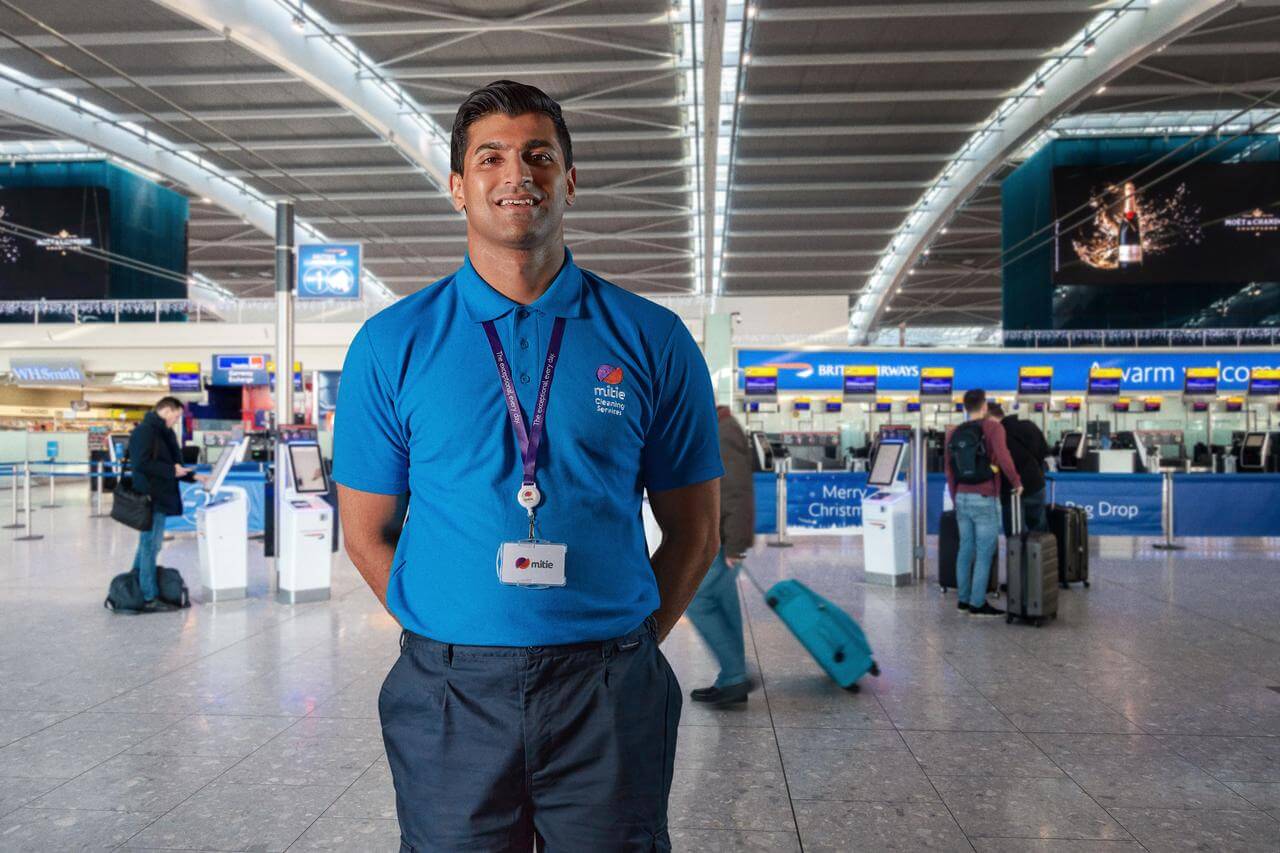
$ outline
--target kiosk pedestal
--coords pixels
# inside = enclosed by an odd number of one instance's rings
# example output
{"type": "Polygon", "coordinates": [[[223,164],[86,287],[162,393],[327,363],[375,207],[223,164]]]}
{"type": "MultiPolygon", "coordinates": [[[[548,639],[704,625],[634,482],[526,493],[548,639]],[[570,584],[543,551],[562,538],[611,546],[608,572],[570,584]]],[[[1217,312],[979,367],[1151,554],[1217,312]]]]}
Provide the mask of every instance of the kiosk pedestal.
{"type": "Polygon", "coordinates": [[[295,604],[326,600],[330,597],[332,554],[333,507],[321,496],[330,490],[318,443],[291,443],[284,446],[285,452],[277,454],[277,464],[282,470],[278,472],[277,485],[286,489],[280,504],[280,553],[276,554],[277,572],[277,600],[282,603],[295,604]]]}
{"type": "Polygon", "coordinates": [[[235,445],[227,447],[219,458],[213,472],[205,486],[210,501],[197,511],[197,532],[202,600],[208,603],[245,597],[247,588],[248,516],[248,494],[242,487],[224,485],[226,477],[232,466],[243,459],[249,441],[245,438],[235,445]]]}
{"type": "Polygon", "coordinates": [[[201,593],[204,603],[244,598],[247,590],[247,558],[248,496],[245,489],[235,486],[221,486],[216,494],[223,500],[201,507],[197,515],[197,536],[199,552],[201,593]]]}
{"type": "Polygon", "coordinates": [[[899,477],[910,447],[908,443],[883,441],[878,444],[871,460],[867,484],[883,491],[862,500],[862,517],[865,578],[867,582],[892,586],[909,585],[912,581],[912,558],[914,551],[912,516],[913,508],[912,493],[899,477]]]}

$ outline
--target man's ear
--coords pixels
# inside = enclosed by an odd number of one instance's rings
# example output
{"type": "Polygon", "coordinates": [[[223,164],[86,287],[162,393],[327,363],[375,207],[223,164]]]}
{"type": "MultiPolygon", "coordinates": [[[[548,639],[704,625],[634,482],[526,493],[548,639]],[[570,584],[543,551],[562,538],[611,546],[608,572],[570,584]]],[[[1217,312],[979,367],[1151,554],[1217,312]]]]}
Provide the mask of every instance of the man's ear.
{"type": "Polygon", "coordinates": [[[574,204],[576,200],[576,166],[570,168],[566,175],[566,204],[570,206],[574,204]]]}
{"type": "Polygon", "coordinates": [[[457,173],[451,172],[449,179],[449,187],[451,197],[455,211],[465,213],[465,199],[463,187],[463,179],[461,175],[457,173]]]}

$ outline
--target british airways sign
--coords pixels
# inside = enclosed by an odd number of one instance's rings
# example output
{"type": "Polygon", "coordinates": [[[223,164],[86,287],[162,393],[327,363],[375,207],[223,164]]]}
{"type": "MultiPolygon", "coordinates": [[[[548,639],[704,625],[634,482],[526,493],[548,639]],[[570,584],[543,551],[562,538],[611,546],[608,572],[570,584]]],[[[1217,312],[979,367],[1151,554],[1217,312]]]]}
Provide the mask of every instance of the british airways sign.
{"type": "Polygon", "coordinates": [[[1181,391],[1188,368],[1218,367],[1221,391],[1245,391],[1252,369],[1280,367],[1280,351],[1116,351],[1048,352],[1041,350],[977,351],[929,351],[827,350],[823,351],[742,349],[737,352],[739,368],[777,366],[779,391],[840,391],[845,366],[870,365],[877,366],[880,391],[918,391],[922,367],[954,367],[954,387],[958,392],[972,387],[996,391],[1014,391],[1018,386],[1019,369],[1024,366],[1053,367],[1053,387],[1056,392],[1085,391],[1090,369],[1097,367],[1119,368],[1123,371],[1122,386],[1125,392],[1181,391]]]}

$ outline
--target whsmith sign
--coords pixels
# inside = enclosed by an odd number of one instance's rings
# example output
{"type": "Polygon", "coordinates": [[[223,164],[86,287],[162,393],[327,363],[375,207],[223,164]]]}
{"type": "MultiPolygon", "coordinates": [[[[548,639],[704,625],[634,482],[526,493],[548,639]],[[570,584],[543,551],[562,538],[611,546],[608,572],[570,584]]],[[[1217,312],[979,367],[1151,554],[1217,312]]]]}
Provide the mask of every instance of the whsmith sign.
{"type": "Polygon", "coordinates": [[[60,385],[71,384],[82,385],[86,381],[80,359],[44,359],[10,358],[10,371],[18,384],[29,385],[60,385]]]}
{"type": "Polygon", "coordinates": [[[1246,390],[1251,369],[1280,367],[1280,352],[1185,351],[1047,352],[1043,350],[1000,351],[940,351],[826,350],[822,351],[741,349],[737,352],[739,369],[766,366],[778,367],[777,389],[799,391],[842,390],[846,366],[870,365],[878,368],[878,391],[919,391],[922,368],[954,367],[954,387],[957,392],[976,387],[997,391],[1014,391],[1018,386],[1019,369],[1024,366],[1053,367],[1053,392],[1084,392],[1091,368],[1106,367],[1122,369],[1122,389],[1125,393],[1183,391],[1185,371],[1192,368],[1216,367],[1219,371],[1219,391],[1246,390]]]}

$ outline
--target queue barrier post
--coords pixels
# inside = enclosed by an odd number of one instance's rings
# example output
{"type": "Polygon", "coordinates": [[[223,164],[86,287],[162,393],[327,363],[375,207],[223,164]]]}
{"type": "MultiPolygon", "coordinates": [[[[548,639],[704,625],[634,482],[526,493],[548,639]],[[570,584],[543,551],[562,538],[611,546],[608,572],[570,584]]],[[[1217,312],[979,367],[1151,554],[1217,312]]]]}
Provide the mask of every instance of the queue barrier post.
{"type": "Polygon", "coordinates": [[[103,460],[97,463],[98,467],[96,473],[91,469],[90,475],[95,481],[92,486],[92,507],[91,518],[105,517],[110,514],[102,512],[102,502],[105,474],[110,469],[111,461],[103,460]]]}
{"type": "Polygon", "coordinates": [[[1174,538],[1174,492],[1173,469],[1166,469],[1163,471],[1162,488],[1161,515],[1161,524],[1164,535],[1163,541],[1151,544],[1154,549],[1169,551],[1185,550],[1185,546],[1177,543],[1174,538]]]}
{"type": "Polygon", "coordinates": [[[16,536],[14,541],[31,541],[43,539],[42,535],[32,533],[31,526],[33,513],[31,507],[31,467],[29,461],[24,461],[24,483],[23,487],[24,497],[24,503],[27,508],[24,535],[16,536]]]}
{"type": "Polygon", "coordinates": [[[53,509],[60,508],[60,505],[56,503],[56,493],[55,488],[56,474],[54,467],[57,463],[50,459],[46,464],[49,481],[49,498],[48,503],[42,505],[42,508],[49,509],[53,509]]]}
{"type": "Polygon", "coordinates": [[[10,524],[4,525],[4,529],[17,529],[23,527],[22,523],[18,521],[19,508],[18,473],[17,466],[11,463],[8,467],[8,474],[10,481],[10,489],[12,505],[12,520],[10,524]]]}
{"type": "Polygon", "coordinates": [[[790,461],[787,457],[775,458],[775,469],[776,479],[775,483],[776,505],[776,535],[773,541],[768,542],[769,547],[789,548],[792,544],[787,538],[787,475],[789,471],[790,461]]]}

